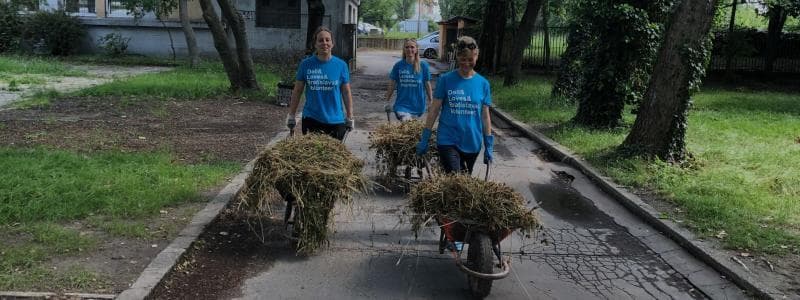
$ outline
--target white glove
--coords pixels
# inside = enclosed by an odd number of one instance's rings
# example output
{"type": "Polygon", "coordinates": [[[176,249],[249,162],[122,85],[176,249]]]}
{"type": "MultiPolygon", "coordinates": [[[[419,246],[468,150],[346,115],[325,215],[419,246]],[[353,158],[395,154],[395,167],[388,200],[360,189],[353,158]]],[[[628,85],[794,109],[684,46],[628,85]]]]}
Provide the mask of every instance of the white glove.
{"type": "Polygon", "coordinates": [[[294,128],[296,124],[296,121],[294,115],[290,114],[287,114],[286,123],[287,127],[292,128],[294,128]]]}
{"type": "Polygon", "coordinates": [[[354,119],[347,119],[346,123],[347,129],[351,131],[353,130],[355,126],[355,122],[354,119]]]}

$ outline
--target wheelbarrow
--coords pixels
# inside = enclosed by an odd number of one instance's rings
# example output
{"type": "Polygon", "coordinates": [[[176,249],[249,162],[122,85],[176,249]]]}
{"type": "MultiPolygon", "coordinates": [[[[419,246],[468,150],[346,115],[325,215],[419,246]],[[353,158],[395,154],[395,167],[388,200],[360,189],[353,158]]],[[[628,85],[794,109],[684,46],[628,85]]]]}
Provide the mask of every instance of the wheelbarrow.
{"type": "MultiPolygon", "coordinates": [[[[490,230],[485,226],[474,221],[466,219],[456,219],[443,215],[439,215],[434,218],[440,226],[439,253],[443,254],[448,249],[455,259],[456,264],[460,270],[466,274],[469,290],[474,297],[481,299],[489,295],[493,281],[507,277],[511,269],[510,258],[502,256],[500,242],[513,233],[514,229],[508,228],[497,230],[490,230]],[[465,262],[462,257],[465,244],[467,249],[467,257],[465,262]]],[[[491,163],[486,165],[485,181],[489,178],[491,163]]],[[[430,170],[429,162],[425,167],[430,170]]]]}

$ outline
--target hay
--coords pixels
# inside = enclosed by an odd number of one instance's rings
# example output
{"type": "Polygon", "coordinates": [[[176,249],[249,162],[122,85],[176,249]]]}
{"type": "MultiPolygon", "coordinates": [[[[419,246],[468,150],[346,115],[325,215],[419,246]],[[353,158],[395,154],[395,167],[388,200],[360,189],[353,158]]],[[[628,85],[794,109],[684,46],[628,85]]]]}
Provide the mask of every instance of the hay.
{"type": "Polygon", "coordinates": [[[355,158],[341,142],[326,135],[309,134],[301,136],[292,137],[277,143],[273,147],[262,152],[256,162],[251,176],[247,178],[245,185],[240,194],[240,207],[245,210],[269,212],[269,200],[276,189],[282,193],[291,193],[295,198],[295,204],[301,208],[301,214],[296,217],[303,221],[298,230],[297,252],[311,254],[327,242],[327,232],[332,208],[336,202],[352,203],[352,193],[366,190],[366,181],[362,174],[363,162],[355,158]]]}
{"type": "Polygon", "coordinates": [[[435,176],[416,185],[410,192],[411,201],[410,206],[415,214],[412,220],[414,231],[418,233],[426,221],[435,216],[443,216],[455,220],[470,220],[484,227],[491,232],[503,229],[520,229],[525,232],[529,232],[539,227],[539,222],[531,209],[527,208],[521,195],[505,184],[481,180],[464,174],[452,174],[448,175],[435,176]]]}
{"type": "Polygon", "coordinates": [[[414,120],[415,121],[404,122],[386,123],[381,125],[369,136],[370,148],[376,151],[378,174],[385,176],[392,177],[396,176],[398,167],[403,166],[407,166],[422,169],[425,165],[425,161],[429,161],[433,158],[438,156],[436,149],[435,133],[431,135],[429,142],[429,151],[422,157],[416,155],[416,145],[420,141],[424,125],[422,121],[414,120]]]}

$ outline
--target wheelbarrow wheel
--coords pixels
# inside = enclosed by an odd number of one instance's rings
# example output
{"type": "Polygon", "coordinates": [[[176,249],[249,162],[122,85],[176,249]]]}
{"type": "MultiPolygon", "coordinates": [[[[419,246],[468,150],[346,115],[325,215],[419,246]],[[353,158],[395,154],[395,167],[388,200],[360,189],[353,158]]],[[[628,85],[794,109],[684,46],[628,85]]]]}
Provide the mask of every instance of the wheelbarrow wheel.
{"type": "MultiPolygon", "coordinates": [[[[486,233],[474,232],[471,236],[468,249],[467,258],[467,266],[472,270],[479,273],[489,274],[493,273],[493,254],[491,240],[486,233]]],[[[477,299],[482,299],[488,296],[491,290],[493,280],[467,275],[468,283],[470,291],[473,297],[477,299]]]]}

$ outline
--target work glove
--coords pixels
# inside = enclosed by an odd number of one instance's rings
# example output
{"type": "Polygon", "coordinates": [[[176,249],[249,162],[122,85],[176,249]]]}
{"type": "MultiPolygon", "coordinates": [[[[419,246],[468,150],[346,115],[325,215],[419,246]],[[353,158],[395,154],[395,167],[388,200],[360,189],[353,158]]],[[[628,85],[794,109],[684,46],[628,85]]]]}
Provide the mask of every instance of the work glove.
{"type": "Polygon", "coordinates": [[[424,128],[422,134],[421,139],[417,145],[416,148],[416,154],[420,156],[424,156],[427,151],[429,146],[429,140],[431,136],[432,132],[430,128],[424,128]]]}
{"type": "Polygon", "coordinates": [[[386,113],[390,113],[393,112],[393,109],[391,105],[389,104],[385,104],[384,106],[384,110],[386,113]]]}
{"type": "Polygon", "coordinates": [[[286,122],[286,126],[291,129],[295,127],[296,123],[296,120],[293,114],[287,114],[286,122]]]}
{"type": "Polygon", "coordinates": [[[355,124],[355,123],[354,119],[352,119],[348,118],[346,121],[347,130],[350,131],[354,130],[355,124]]]}
{"type": "Polygon", "coordinates": [[[493,160],[493,151],[494,139],[493,135],[485,135],[484,138],[484,163],[487,164],[491,163],[493,160]]]}

